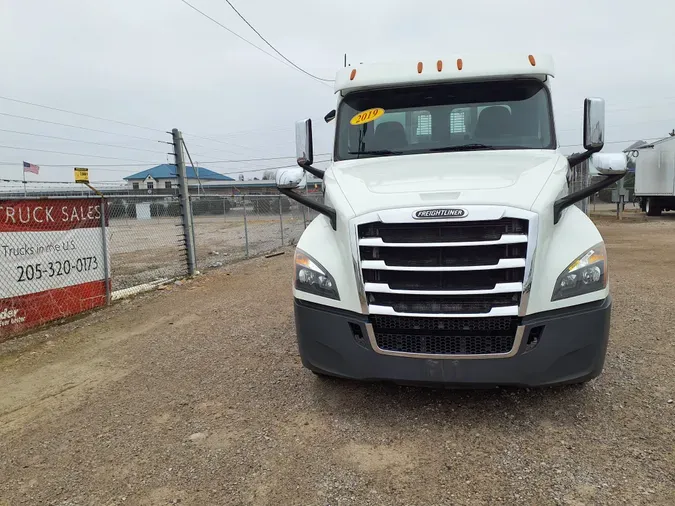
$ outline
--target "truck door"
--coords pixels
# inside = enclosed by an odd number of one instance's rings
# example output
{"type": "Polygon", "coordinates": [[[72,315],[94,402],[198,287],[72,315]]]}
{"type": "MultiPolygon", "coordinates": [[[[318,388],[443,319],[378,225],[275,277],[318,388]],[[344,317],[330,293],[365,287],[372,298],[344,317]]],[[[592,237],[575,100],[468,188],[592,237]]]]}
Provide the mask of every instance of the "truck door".
{"type": "Polygon", "coordinates": [[[636,160],[636,171],[635,190],[637,194],[647,196],[668,194],[672,191],[675,174],[665,174],[661,158],[661,153],[652,148],[646,148],[640,150],[639,156],[636,160]]]}
{"type": "Polygon", "coordinates": [[[660,154],[660,159],[659,163],[660,165],[668,176],[668,187],[667,192],[670,196],[675,194],[675,152],[670,151],[664,146],[663,150],[660,154]]]}

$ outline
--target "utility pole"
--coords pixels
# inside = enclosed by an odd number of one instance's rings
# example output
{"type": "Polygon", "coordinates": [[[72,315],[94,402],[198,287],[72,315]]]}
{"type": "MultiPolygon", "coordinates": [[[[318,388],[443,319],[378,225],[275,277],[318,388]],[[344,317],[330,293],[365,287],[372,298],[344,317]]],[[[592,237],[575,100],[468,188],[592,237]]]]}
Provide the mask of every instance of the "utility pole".
{"type": "Polygon", "coordinates": [[[183,141],[181,132],[174,128],[172,132],[175,160],[177,170],[182,223],[187,257],[187,261],[188,275],[193,276],[196,270],[196,259],[193,230],[194,230],[193,218],[188,190],[188,181],[186,175],[186,169],[183,154],[183,141]]]}

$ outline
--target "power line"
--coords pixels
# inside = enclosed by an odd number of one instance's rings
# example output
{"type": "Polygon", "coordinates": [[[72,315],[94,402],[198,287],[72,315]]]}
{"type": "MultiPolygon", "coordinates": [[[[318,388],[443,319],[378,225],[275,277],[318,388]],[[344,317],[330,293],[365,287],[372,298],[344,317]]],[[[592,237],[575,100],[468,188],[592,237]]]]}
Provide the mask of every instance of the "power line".
{"type": "MultiPolygon", "coordinates": [[[[224,138],[235,137],[255,132],[265,132],[267,133],[283,131],[290,131],[295,129],[292,125],[287,125],[285,126],[280,126],[272,128],[266,127],[255,128],[244,130],[240,130],[231,132],[227,132],[220,134],[213,134],[209,133],[208,135],[213,135],[224,138]]],[[[312,121],[316,121],[318,120],[313,118],[312,121]]]]}
{"type": "MultiPolygon", "coordinates": [[[[622,112],[631,111],[639,109],[662,107],[669,105],[672,105],[670,101],[675,100],[675,97],[663,97],[660,103],[651,105],[647,104],[639,105],[635,105],[628,107],[613,108],[609,107],[606,108],[606,112],[622,112]]],[[[556,116],[562,116],[573,113],[583,110],[583,106],[581,107],[567,108],[559,113],[556,113],[556,116]]],[[[634,104],[637,102],[632,102],[634,104]]]]}
{"type": "MultiPolygon", "coordinates": [[[[192,134],[185,132],[181,132],[185,135],[198,139],[210,141],[229,146],[233,146],[245,150],[250,150],[253,148],[225,141],[223,141],[209,137],[194,135],[196,134],[192,134]]],[[[236,152],[232,150],[229,150],[230,153],[236,154],[236,152]]],[[[207,146],[200,146],[208,149],[212,149],[207,146]]],[[[225,149],[220,151],[227,152],[225,149]]],[[[192,144],[196,146],[193,142],[192,144]]]]}
{"type": "MultiPolygon", "coordinates": [[[[266,167],[262,167],[255,169],[240,170],[236,171],[228,172],[218,172],[223,175],[239,174],[255,172],[259,172],[268,170],[272,170],[284,168],[289,168],[298,167],[297,163],[296,164],[289,165],[266,167]]],[[[331,160],[317,160],[316,163],[323,163],[328,162],[331,160]]]]}
{"type": "MultiPolygon", "coordinates": [[[[225,145],[229,145],[237,147],[249,151],[253,148],[240,145],[229,142],[219,140],[214,138],[202,136],[197,135],[183,132],[184,135],[195,138],[214,142],[225,145]]],[[[237,153],[231,150],[228,152],[236,154],[237,153]]],[[[210,149],[206,146],[201,146],[205,148],[210,149]]],[[[194,142],[193,145],[197,145],[194,142]]],[[[226,151],[220,150],[224,152],[226,151]]]]}
{"type": "MultiPolygon", "coordinates": [[[[221,160],[203,161],[199,163],[202,163],[237,163],[263,161],[278,160],[295,159],[295,156],[285,156],[281,157],[277,157],[257,158],[234,160],[221,160]]],[[[319,153],[314,156],[330,156],[332,153],[319,153]]]]}
{"type": "MultiPolygon", "coordinates": [[[[158,164],[154,162],[143,162],[145,163],[127,164],[87,164],[88,167],[131,167],[148,166],[152,167],[158,164]]],[[[67,167],[72,168],[75,166],[72,164],[36,164],[42,167],[67,167]]],[[[0,166],[6,166],[21,165],[23,162],[0,162],[0,166]]]]}
{"type": "Polygon", "coordinates": [[[292,61],[283,54],[260,33],[233,5],[230,0],[225,0],[226,2],[232,9],[260,38],[264,42],[277,54],[287,62],[295,68],[301,72],[312,78],[322,82],[334,82],[334,80],[324,79],[310,73],[299,66],[292,61]]]}
{"type": "MultiPolygon", "coordinates": [[[[202,144],[194,142],[190,139],[188,139],[189,144],[194,147],[204,148],[211,151],[218,152],[227,153],[235,155],[239,155],[241,151],[255,151],[259,149],[251,146],[247,146],[235,144],[227,141],[222,141],[218,139],[207,137],[202,137],[188,133],[182,132],[184,136],[201,139],[207,140],[218,143],[227,145],[231,145],[242,149],[237,150],[229,149],[216,148],[202,144]]],[[[199,153],[193,153],[197,156],[203,156],[199,153]]]]}
{"type": "Polygon", "coordinates": [[[87,157],[96,158],[118,160],[130,161],[134,161],[145,164],[150,164],[155,162],[143,161],[125,158],[112,157],[106,156],[77,153],[65,152],[32,148],[20,147],[14,146],[0,145],[0,148],[9,149],[30,151],[60,154],[66,155],[87,157]]]}
{"type": "MultiPolygon", "coordinates": [[[[659,137],[652,137],[644,139],[618,140],[620,141],[605,141],[604,144],[630,143],[638,141],[647,141],[656,140],[664,138],[664,136],[659,137]]],[[[568,147],[577,147],[582,145],[582,143],[575,143],[577,144],[572,144],[560,145],[559,148],[568,147]]]]}
{"type": "MultiPolygon", "coordinates": [[[[253,128],[251,129],[228,132],[217,134],[208,133],[208,135],[213,135],[211,136],[226,138],[243,135],[243,134],[255,132],[268,132],[287,131],[294,130],[294,126],[290,125],[282,126],[279,125],[273,128],[265,127],[253,128]]],[[[324,117],[318,117],[314,118],[311,118],[312,122],[319,122],[324,121],[324,117]]]]}
{"type": "Polygon", "coordinates": [[[180,0],[185,4],[200,14],[216,24],[227,31],[247,44],[255,48],[279,62],[286,65],[286,63],[263,49],[247,39],[232,30],[218,21],[185,0],[180,0]]]}
{"type": "MultiPolygon", "coordinates": [[[[130,171],[126,169],[100,168],[99,166],[88,164],[85,165],[91,169],[95,169],[96,172],[104,172],[125,173],[122,176],[134,174],[136,172],[140,172],[144,170],[149,170],[143,167],[151,168],[155,165],[150,165],[146,166],[142,165],[135,165],[135,171],[130,171]]],[[[0,165],[5,166],[14,166],[21,167],[21,163],[0,163],[0,165]]],[[[43,164],[36,164],[43,168],[55,168],[55,165],[43,164]]],[[[58,166],[60,168],[65,167],[70,168],[74,168],[75,166],[73,163],[68,165],[58,166]]],[[[34,181],[28,181],[31,182],[36,182],[34,181]]]]}
{"type": "MultiPolygon", "coordinates": [[[[219,26],[238,38],[247,44],[257,49],[268,56],[281,63],[292,68],[296,68],[285,61],[278,58],[242,36],[232,30],[193,5],[186,0],[179,0],[200,14],[219,26]]],[[[317,81],[326,86],[330,86],[320,80],[317,81]]]]}
{"type": "Polygon", "coordinates": [[[54,107],[30,102],[8,97],[0,96],[0,99],[22,104],[51,110],[84,117],[118,124],[156,132],[167,133],[163,130],[149,127],[101,117],[54,107]]]}
{"type": "MultiPolygon", "coordinates": [[[[100,133],[119,136],[158,143],[166,143],[171,144],[168,142],[146,137],[98,129],[54,121],[2,112],[0,112],[0,115],[13,118],[20,119],[65,127],[100,133]]],[[[224,137],[229,137],[258,131],[271,132],[283,130],[292,130],[294,127],[280,127],[275,129],[261,128],[228,132],[221,135],[224,137]]],[[[182,132],[186,135],[193,137],[220,143],[226,145],[230,145],[248,150],[253,149],[249,147],[207,137],[200,137],[184,132],[182,132]]],[[[207,146],[191,143],[192,145],[207,148],[216,151],[234,153],[234,151],[214,148],[207,146]]]]}
{"type": "MultiPolygon", "coordinates": [[[[100,165],[94,164],[86,164],[90,168],[96,168],[97,171],[114,172],[122,172],[124,169],[113,169],[110,167],[132,167],[139,169],[145,166],[153,167],[153,164],[121,164],[117,165],[113,164],[100,165]]],[[[218,172],[219,174],[224,175],[257,172],[262,172],[266,170],[273,170],[283,168],[288,168],[297,167],[297,164],[290,164],[290,165],[259,167],[260,168],[241,170],[236,170],[228,172],[218,172]]],[[[42,167],[64,167],[73,168],[74,164],[36,164],[42,167]]],[[[21,166],[21,162],[4,162],[0,161],[0,166],[21,166]]],[[[325,163],[330,162],[330,160],[316,160],[316,163],[325,163]]],[[[165,165],[175,166],[175,163],[169,163],[165,165]]],[[[107,182],[114,183],[114,181],[109,181],[107,182]]]]}
{"type": "Polygon", "coordinates": [[[83,143],[88,144],[133,150],[146,152],[165,155],[165,152],[158,151],[140,148],[130,147],[119,145],[95,142],[69,138],[47,135],[28,132],[15,131],[15,130],[0,129],[0,132],[4,132],[32,136],[61,140],[71,142],[83,143]]]}
{"type": "MultiPolygon", "coordinates": [[[[230,150],[225,149],[215,148],[201,144],[190,141],[190,145],[194,147],[202,148],[221,153],[236,154],[238,153],[234,151],[230,149],[230,150]]],[[[201,156],[199,153],[195,153],[196,156],[201,156]]]]}
{"type": "Polygon", "coordinates": [[[20,119],[61,126],[77,129],[94,132],[131,138],[140,140],[144,140],[156,143],[167,143],[164,141],[160,141],[155,139],[144,137],[96,129],[58,122],[36,118],[0,112],[0,115],[20,119]]]}
{"type": "MultiPolygon", "coordinates": [[[[621,123],[617,124],[613,123],[607,125],[608,127],[615,128],[631,126],[638,125],[642,125],[656,123],[661,123],[670,122],[672,125],[675,121],[673,118],[665,118],[667,119],[662,119],[643,121],[637,122],[621,123]]],[[[557,130],[558,133],[563,132],[568,132],[573,131],[577,132],[583,130],[582,126],[578,127],[569,129],[563,129],[557,130]]]]}
{"type": "MultiPolygon", "coordinates": [[[[73,181],[48,181],[34,180],[28,181],[13,179],[8,179],[0,178],[0,181],[4,182],[13,183],[18,183],[30,185],[35,184],[67,184],[69,185],[80,184],[73,181]]],[[[102,184],[107,185],[118,185],[122,182],[118,181],[96,181],[97,186],[102,184]]]]}
{"type": "MultiPolygon", "coordinates": [[[[188,140],[188,143],[193,146],[200,146],[215,151],[219,151],[225,153],[229,153],[235,155],[239,155],[234,151],[230,150],[226,150],[213,148],[195,143],[188,140]]],[[[191,137],[194,137],[219,143],[224,144],[228,144],[228,143],[214,139],[192,135],[191,137]]],[[[240,162],[248,165],[252,165],[252,162],[246,159],[242,159],[240,162]]],[[[208,155],[204,155],[200,153],[194,153],[196,157],[200,157],[204,156],[208,159],[208,155]]],[[[220,163],[218,162],[204,161],[198,162],[199,163],[205,163],[203,164],[212,163],[220,163]]],[[[248,148],[241,146],[245,151],[253,150],[253,148],[248,148]]],[[[224,160],[225,164],[230,160],[224,160]]],[[[184,146],[186,141],[183,138],[184,146]]]]}

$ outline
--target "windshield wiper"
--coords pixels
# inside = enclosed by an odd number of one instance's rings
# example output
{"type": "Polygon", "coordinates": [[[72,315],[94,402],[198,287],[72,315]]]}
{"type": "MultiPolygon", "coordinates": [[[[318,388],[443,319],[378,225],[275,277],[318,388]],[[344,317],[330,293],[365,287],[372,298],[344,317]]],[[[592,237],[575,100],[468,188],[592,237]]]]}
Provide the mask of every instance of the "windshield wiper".
{"type": "Polygon", "coordinates": [[[449,146],[438,148],[433,148],[428,151],[435,152],[442,152],[461,151],[480,150],[484,149],[486,150],[491,149],[495,149],[495,146],[477,143],[470,143],[472,144],[467,144],[455,146],[449,146]]]}
{"type": "Polygon", "coordinates": [[[467,151],[476,150],[513,150],[532,149],[536,149],[529,147],[525,146],[513,145],[489,145],[477,143],[473,143],[456,146],[450,146],[439,148],[433,148],[428,151],[435,152],[467,151]]]}
{"type": "Polygon", "coordinates": [[[402,151],[382,150],[367,150],[363,151],[348,151],[348,154],[359,155],[399,155],[404,153],[402,151]]]}

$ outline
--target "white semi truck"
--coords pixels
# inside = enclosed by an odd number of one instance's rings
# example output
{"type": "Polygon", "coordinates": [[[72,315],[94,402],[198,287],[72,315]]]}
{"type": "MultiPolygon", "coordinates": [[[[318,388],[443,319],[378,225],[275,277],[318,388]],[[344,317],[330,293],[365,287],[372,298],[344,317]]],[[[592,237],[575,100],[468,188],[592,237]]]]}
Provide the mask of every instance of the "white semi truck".
{"type": "Polygon", "coordinates": [[[458,56],[396,64],[361,65],[340,70],[336,78],[337,107],[324,118],[336,123],[332,162],[326,171],[313,167],[312,127],[310,119],[297,123],[298,168],[277,171],[277,186],[282,193],[322,213],[308,226],[297,244],[293,288],[297,337],[303,365],[317,374],[362,380],[383,380],[405,383],[481,386],[508,385],[534,386],[584,382],[602,373],[608,339],[611,306],[606,253],[602,237],[590,219],[573,204],[624,176],[626,163],[602,170],[607,179],[581,191],[569,194],[568,171],[603,148],[604,102],[600,99],[584,100],[584,153],[567,157],[558,153],[551,97],[552,59],[544,55],[458,56]],[[320,204],[299,193],[307,172],[322,178],[324,198],[320,204]]]}

